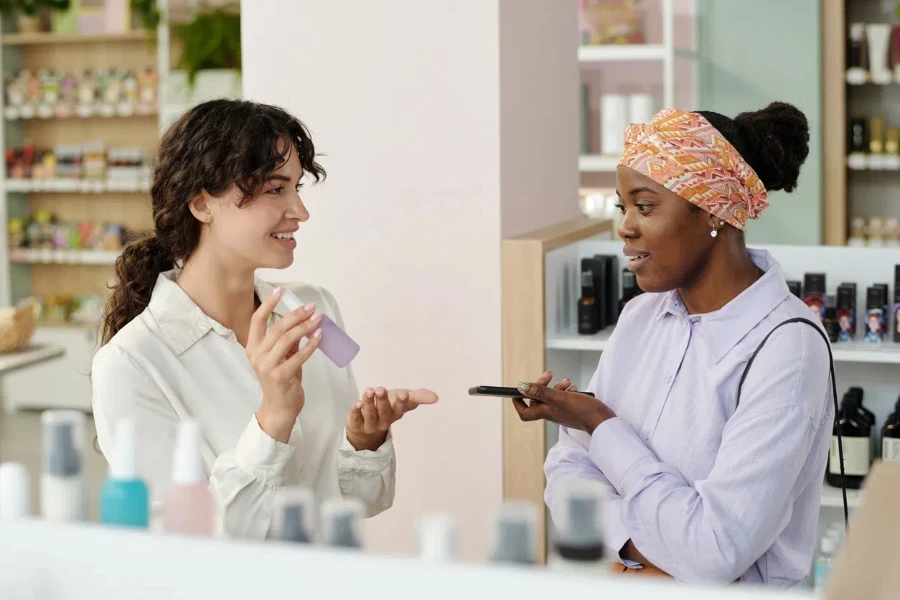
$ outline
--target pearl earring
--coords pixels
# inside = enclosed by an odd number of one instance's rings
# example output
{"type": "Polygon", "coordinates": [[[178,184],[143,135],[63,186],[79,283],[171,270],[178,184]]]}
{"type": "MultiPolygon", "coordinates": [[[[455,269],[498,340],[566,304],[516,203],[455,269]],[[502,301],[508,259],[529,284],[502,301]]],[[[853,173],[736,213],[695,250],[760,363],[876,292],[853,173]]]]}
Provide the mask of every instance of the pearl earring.
{"type": "Polygon", "coordinates": [[[716,238],[718,234],[718,230],[717,229],[713,229],[710,234],[712,236],[710,237],[716,238]]]}

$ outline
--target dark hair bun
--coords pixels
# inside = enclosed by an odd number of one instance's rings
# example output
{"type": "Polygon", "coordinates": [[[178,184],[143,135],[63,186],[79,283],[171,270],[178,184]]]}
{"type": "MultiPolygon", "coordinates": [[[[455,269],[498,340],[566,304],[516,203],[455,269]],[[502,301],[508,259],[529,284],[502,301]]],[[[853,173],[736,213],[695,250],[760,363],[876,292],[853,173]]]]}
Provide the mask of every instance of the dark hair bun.
{"type": "Polygon", "coordinates": [[[760,178],[768,191],[782,190],[790,192],[796,189],[800,170],[809,153],[809,126],[806,116],[793,105],[782,102],[773,102],[761,110],[741,113],[732,119],[714,112],[699,112],[729,140],[760,178]]]}

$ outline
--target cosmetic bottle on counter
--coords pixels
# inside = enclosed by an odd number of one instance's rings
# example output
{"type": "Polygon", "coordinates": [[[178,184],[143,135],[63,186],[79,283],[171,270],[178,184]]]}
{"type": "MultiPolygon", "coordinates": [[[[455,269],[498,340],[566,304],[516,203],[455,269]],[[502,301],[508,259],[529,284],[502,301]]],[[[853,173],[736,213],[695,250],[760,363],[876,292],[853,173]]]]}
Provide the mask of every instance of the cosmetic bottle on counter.
{"type": "Polygon", "coordinates": [[[510,563],[524,565],[530,565],[536,563],[536,553],[538,510],[534,504],[526,502],[508,501],[501,505],[494,519],[493,537],[490,555],[490,561],[494,563],[510,563]]]}
{"type": "Polygon", "coordinates": [[[329,500],[323,503],[321,509],[321,519],[322,539],[323,543],[329,546],[351,549],[362,549],[361,535],[359,530],[364,511],[364,505],[356,498],[341,498],[329,500]]]}
{"type": "Polygon", "coordinates": [[[894,410],[888,417],[881,431],[882,437],[882,460],[886,462],[896,462],[900,461],[900,399],[898,399],[894,406],[894,410]]]}
{"type": "Polygon", "coordinates": [[[584,480],[570,483],[564,494],[561,513],[555,521],[558,526],[553,537],[553,549],[548,558],[548,567],[554,570],[582,572],[593,575],[606,574],[606,554],[604,544],[602,526],[602,513],[604,497],[604,491],[592,482],[584,480]]]}
{"type": "Polygon", "coordinates": [[[51,521],[62,522],[83,521],[85,513],[85,493],[83,479],[83,435],[85,416],[82,412],[67,410],[49,410],[42,414],[43,458],[43,470],[41,482],[41,512],[44,518],[51,521]]]}
{"type": "Polygon", "coordinates": [[[871,460],[871,447],[870,424],[860,413],[851,396],[845,395],[839,414],[834,425],[826,477],[828,484],[837,487],[841,486],[839,451],[837,432],[841,433],[841,446],[843,450],[844,466],[845,475],[844,479],[847,489],[859,489],[869,471],[871,460]]]}
{"type": "Polygon", "coordinates": [[[825,273],[807,273],[804,277],[804,295],[803,300],[820,322],[824,320],[825,302],[826,278],[825,273]]]}
{"type": "Polygon", "coordinates": [[[848,61],[848,69],[846,74],[847,82],[854,85],[860,85],[866,83],[867,78],[868,62],[865,23],[854,23],[850,25],[849,31],[850,43],[848,61]]]}
{"type": "Polygon", "coordinates": [[[820,593],[824,590],[829,574],[834,553],[837,549],[838,541],[836,537],[827,534],[820,540],[820,551],[816,561],[813,573],[814,584],[814,590],[820,593]]]}
{"type": "Polygon", "coordinates": [[[9,520],[25,518],[30,515],[30,481],[27,469],[22,463],[13,462],[0,463],[0,520],[9,520]]]}
{"type": "Polygon", "coordinates": [[[138,465],[136,443],[136,427],[134,419],[124,418],[116,422],[115,451],[110,462],[110,471],[109,476],[102,486],[100,498],[100,522],[104,524],[137,528],[148,528],[150,513],[148,486],[138,477],[138,465]]]}
{"type": "Polygon", "coordinates": [[[417,525],[419,558],[425,561],[435,563],[442,563],[453,562],[457,557],[458,531],[458,520],[450,514],[434,514],[421,517],[417,525]]]}
{"type": "Polygon", "coordinates": [[[578,333],[584,335],[588,335],[596,333],[600,329],[598,321],[598,313],[593,264],[593,260],[589,259],[583,259],[581,266],[581,295],[578,301],[578,308],[577,312],[578,324],[578,333]]]}
{"type": "Polygon", "coordinates": [[[298,543],[311,543],[313,539],[312,528],[315,507],[314,494],[310,488],[303,486],[287,486],[280,489],[276,495],[274,502],[275,508],[275,528],[277,532],[277,538],[282,541],[298,543]]]}
{"type": "Polygon", "coordinates": [[[210,536],[214,533],[215,519],[215,510],[212,496],[208,486],[208,478],[203,464],[201,434],[199,424],[195,421],[187,420],[179,423],[178,436],[176,442],[173,465],[172,482],[167,492],[163,518],[163,528],[167,532],[199,536],[210,536]]]}

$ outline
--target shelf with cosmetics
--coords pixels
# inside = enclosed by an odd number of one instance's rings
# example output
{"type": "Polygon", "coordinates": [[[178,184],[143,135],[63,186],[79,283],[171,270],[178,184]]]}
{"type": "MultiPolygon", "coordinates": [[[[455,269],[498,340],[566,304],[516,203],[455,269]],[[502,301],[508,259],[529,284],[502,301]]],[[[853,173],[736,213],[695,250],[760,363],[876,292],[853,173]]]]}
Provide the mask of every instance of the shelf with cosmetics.
{"type": "MultiPolygon", "coordinates": [[[[823,29],[823,121],[823,238],[826,244],[835,245],[859,242],[860,236],[853,230],[857,221],[900,219],[900,207],[895,203],[896,172],[900,170],[900,15],[894,2],[852,2],[845,0],[825,0],[822,11],[823,29]]],[[[873,238],[876,247],[880,241],[876,234],[873,238]]]]}

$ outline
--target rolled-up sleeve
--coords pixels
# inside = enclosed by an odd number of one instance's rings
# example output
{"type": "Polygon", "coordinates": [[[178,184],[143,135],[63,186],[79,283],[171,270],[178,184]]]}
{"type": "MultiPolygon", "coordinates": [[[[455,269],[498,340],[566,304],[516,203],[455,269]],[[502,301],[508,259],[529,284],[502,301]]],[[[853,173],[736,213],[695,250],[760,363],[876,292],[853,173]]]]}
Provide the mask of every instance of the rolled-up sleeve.
{"type": "Polygon", "coordinates": [[[346,438],[346,431],[338,453],[338,477],[342,495],[358,498],[365,505],[367,517],[373,516],[391,507],[395,494],[396,460],[392,434],[389,430],[385,442],[375,451],[357,451],[346,438]]]}
{"type": "Polygon", "coordinates": [[[806,330],[799,336],[786,327],[776,332],[756,359],[744,383],[740,405],[725,426],[713,468],[707,477],[689,484],[677,469],[661,461],[622,418],[613,418],[600,425],[592,435],[589,447],[590,460],[601,470],[621,498],[621,519],[635,546],[650,562],[682,581],[732,582],[738,578],[769,549],[790,520],[794,501],[814,477],[821,477],[827,455],[828,436],[816,435],[830,414],[827,402],[831,402],[827,347],[818,334],[806,325],[799,325],[806,330]],[[807,462],[812,452],[821,453],[820,461],[807,462]]]}

